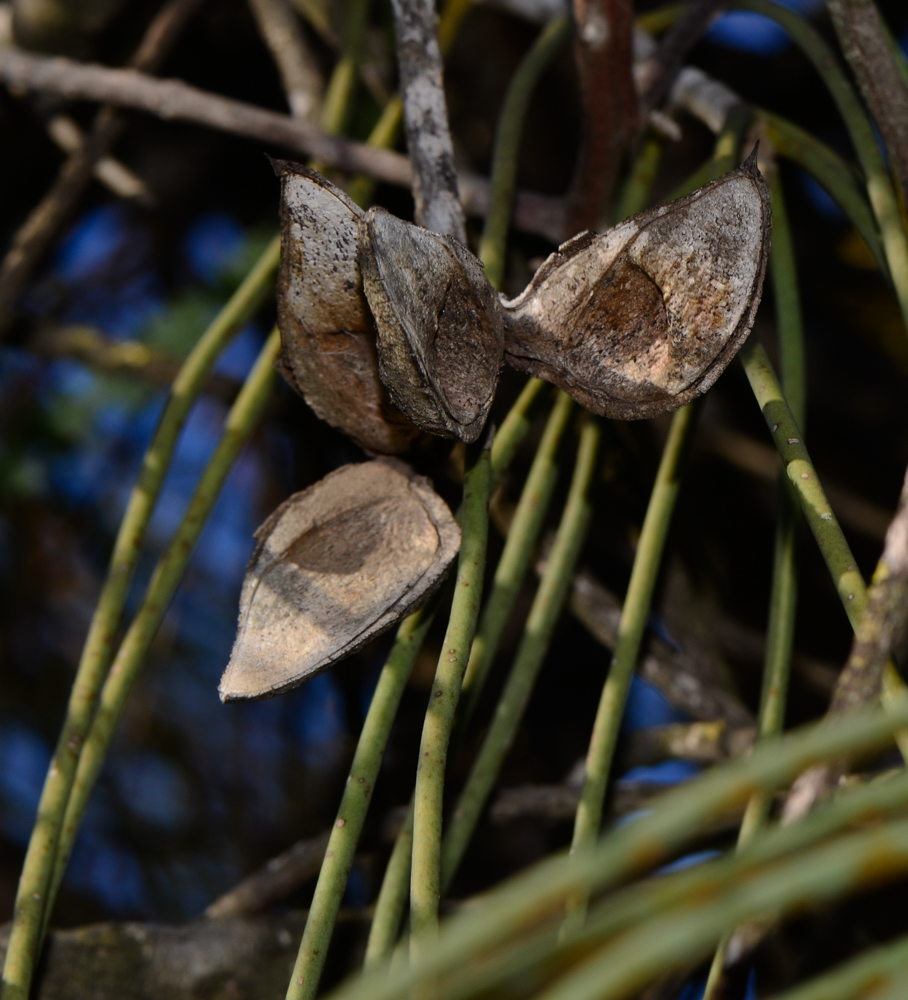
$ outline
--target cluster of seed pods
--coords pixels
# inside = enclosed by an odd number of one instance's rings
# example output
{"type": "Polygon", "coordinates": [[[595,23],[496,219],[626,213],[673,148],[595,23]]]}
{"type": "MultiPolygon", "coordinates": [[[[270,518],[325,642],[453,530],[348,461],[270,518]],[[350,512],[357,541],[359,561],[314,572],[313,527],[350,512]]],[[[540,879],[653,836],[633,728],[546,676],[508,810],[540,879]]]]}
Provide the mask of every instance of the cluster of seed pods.
{"type": "MultiPolygon", "coordinates": [[[[770,248],[771,197],[756,165],[756,151],[742,166],[690,195],[640,214],[602,234],[582,233],[565,243],[542,264],[523,294],[509,301],[492,289],[480,262],[458,241],[406,222],[377,207],[363,213],[338,187],[302,165],[276,162],[282,186],[282,254],[278,291],[283,375],[318,415],[376,456],[403,455],[423,448],[433,435],[475,442],[487,420],[503,364],[553,382],[593,412],[619,419],[642,419],[675,410],[710,388],[749,334],[759,302],[770,248]]],[[[459,548],[459,530],[448,508],[424,480],[399,461],[381,458],[342,468],[286,502],[260,529],[241,598],[238,637],[220,688],[222,699],[261,697],[301,683],[402,619],[435,591],[459,548]]]]}

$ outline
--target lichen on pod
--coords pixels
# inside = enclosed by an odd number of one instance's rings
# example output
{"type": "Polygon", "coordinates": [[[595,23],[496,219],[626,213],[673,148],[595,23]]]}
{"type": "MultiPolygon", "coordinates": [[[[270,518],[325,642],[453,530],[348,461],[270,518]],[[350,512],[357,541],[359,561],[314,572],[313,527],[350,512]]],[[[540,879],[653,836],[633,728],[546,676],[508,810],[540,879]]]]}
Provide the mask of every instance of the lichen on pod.
{"type": "Polygon", "coordinates": [[[281,373],[321,419],[339,429],[368,451],[381,454],[402,454],[418,446],[424,436],[394,405],[379,377],[374,323],[363,291],[357,251],[361,210],[345,193],[317,173],[301,165],[282,161],[272,161],[281,182],[282,247],[278,286],[278,321],[282,344],[281,373]]]}
{"type": "Polygon", "coordinates": [[[343,467],[283,503],[256,532],[257,544],[250,561],[240,599],[238,634],[218,691],[223,701],[263,697],[295,687],[351,653],[422,605],[441,583],[460,546],[460,530],[445,502],[434,492],[428,481],[397,460],[385,458],[343,467]]]}
{"type": "Polygon", "coordinates": [[[771,206],[769,190],[756,167],[756,150],[740,167],[686,197],[639,214],[603,234],[583,233],[564,244],[540,267],[527,289],[514,300],[504,302],[507,363],[515,369],[552,381],[592,411],[617,419],[640,419],[675,410],[709,389],[726,367],[749,334],[760,299],[770,246],[771,206]]]}
{"type": "Polygon", "coordinates": [[[364,288],[378,331],[379,372],[395,403],[418,427],[437,435],[473,442],[479,437],[495,395],[504,352],[502,305],[484,273],[481,263],[457,240],[400,220],[380,208],[371,208],[360,220],[360,259],[364,288]]]}

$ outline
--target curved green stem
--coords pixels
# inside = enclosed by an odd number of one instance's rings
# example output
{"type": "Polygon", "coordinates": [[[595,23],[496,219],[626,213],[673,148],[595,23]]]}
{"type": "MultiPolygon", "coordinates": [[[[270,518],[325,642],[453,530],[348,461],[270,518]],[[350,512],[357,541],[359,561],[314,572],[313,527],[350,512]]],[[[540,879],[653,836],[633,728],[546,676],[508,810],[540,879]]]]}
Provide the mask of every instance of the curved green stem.
{"type": "Polygon", "coordinates": [[[866,115],[856,92],[849,82],[834,53],[814,28],[798,14],[769,0],[735,0],[734,7],[759,13],[774,20],[788,32],[817,70],[834,100],[847,128],[866,179],[867,191],[880,231],[891,278],[902,313],[903,320],[908,334],[908,234],[904,229],[894,188],[870,120],[866,115]]]}
{"type": "Polygon", "coordinates": [[[541,74],[572,34],[574,22],[568,14],[551,21],[541,32],[511,78],[499,120],[493,155],[490,186],[490,211],[487,217],[478,254],[484,265],[490,282],[494,288],[500,288],[505,274],[506,260],[506,243],[516,181],[519,147],[529,102],[541,74]]]}
{"type": "Polygon", "coordinates": [[[610,668],[602,693],[591,736],[587,755],[583,787],[576,814],[571,849],[572,853],[593,844],[598,836],[605,795],[627,695],[643,636],[671,518],[680,487],[681,470],[696,424],[697,404],[689,404],[674,415],[651,495],[638,544],[610,668]]]}
{"type": "Polygon", "coordinates": [[[369,0],[352,0],[347,9],[344,37],[343,51],[334,68],[326,90],[321,117],[321,127],[327,134],[341,134],[346,127],[352,106],[352,101],[359,70],[368,19],[369,0]]]}
{"type": "Polygon", "coordinates": [[[244,385],[228,414],[221,439],[202,475],[182,520],[156,567],[143,600],[125,636],[102,689],[97,710],[80,756],[72,791],[67,807],[54,866],[51,901],[59,885],[83,815],[130,692],[203,528],[228,474],[259,420],[271,394],[275,379],[274,365],[280,353],[280,338],[276,328],[270,335],[244,385]]]}
{"type": "Polygon", "coordinates": [[[150,518],[186,417],[201,392],[219,354],[254,313],[269,288],[279,260],[280,240],[277,236],[186,358],[173,384],[153,438],[144,457],[136,485],[132,491],[115,541],[108,572],[92,619],[72,689],[63,727],[49,768],[22,871],[0,995],[11,998],[27,997],[41,938],[41,928],[47,919],[46,906],[60,831],[81,751],[97,704],[98,695],[111,658],[129,586],[132,579],[150,518]]]}
{"type": "Polygon", "coordinates": [[[548,511],[558,476],[557,452],[574,405],[572,400],[565,392],[559,392],[523,488],[494,577],[492,589],[483,610],[479,628],[472,646],[465,676],[457,724],[459,729],[466,725],[473,713],[493,662],[505,627],[510,617],[548,511]]]}
{"type": "Polygon", "coordinates": [[[434,941],[437,932],[440,889],[440,865],[444,785],[448,746],[470,649],[476,630],[483,587],[488,529],[488,507],[491,494],[490,449],[484,447],[465,475],[461,546],[451,612],[432,687],[421,739],[414,797],[414,815],[410,894],[411,904],[411,955],[417,955],[434,941]]]}
{"type": "Polygon", "coordinates": [[[462,858],[518,728],[540,669],[548,651],[556,623],[570,585],[592,514],[590,488],[594,474],[601,432],[597,421],[589,418],[583,426],[573,478],[563,515],[538,589],[532,605],[512,668],[495,710],[495,714],[459,799],[444,839],[442,850],[441,887],[447,888],[462,858]]]}
{"type": "Polygon", "coordinates": [[[761,109],[759,115],[764,125],[767,137],[779,154],[801,166],[825,189],[863,237],[885,275],[890,275],[886,254],[872,210],[868,202],[859,177],[847,162],[830,148],[794,123],[761,109]]]}
{"type": "Polygon", "coordinates": [[[425,607],[408,617],[399,627],[394,645],[382,670],[363,725],[341,802],[322,864],[294,969],[287,992],[287,1000],[309,1000],[316,995],[328,949],[355,852],[399,704],[415,661],[431,623],[433,613],[425,607]]]}
{"type": "MultiPolygon", "coordinates": [[[[795,627],[798,581],[796,555],[798,507],[783,471],[777,486],[777,514],[770,605],[761,699],[757,725],[757,737],[761,739],[777,735],[783,731],[795,627]]],[[[776,317],[782,366],[783,390],[799,426],[804,427],[806,412],[806,383],[802,316],[794,248],[778,171],[774,169],[772,178],[773,238],[770,269],[776,308],[776,317]]],[[[744,847],[765,824],[769,816],[771,800],[764,796],[754,796],[749,803],[739,832],[738,849],[744,847]]],[[[730,937],[725,937],[716,952],[710,970],[703,1000],[714,1000],[719,992],[730,937]]]]}
{"type": "MultiPolygon", "coordinates": [[[[845,537],[828,501],[771,364],[762,346],[752,338],[738,354],[781,458],[789,481],[794,489],[809,526],[816,540],[852,627],[856,628],[867,605],[868,592],[845,537]]],[[[890,703],[905,692],[905,686],[890,660],[884,673],[884,703],[890,703]]],[[[908,758],[908,740],[900,739],[901,752],[908,758]]]]}

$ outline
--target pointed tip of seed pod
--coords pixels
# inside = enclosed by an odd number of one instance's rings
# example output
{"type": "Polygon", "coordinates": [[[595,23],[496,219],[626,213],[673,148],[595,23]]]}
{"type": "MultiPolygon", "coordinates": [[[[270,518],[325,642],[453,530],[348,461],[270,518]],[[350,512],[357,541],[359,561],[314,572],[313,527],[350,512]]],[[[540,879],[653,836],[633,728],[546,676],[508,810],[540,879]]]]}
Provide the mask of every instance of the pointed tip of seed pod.
{"type": "Polygon", "coordinates": [[[746,171],[755,177],[760,176],[760,172],[758,168],[758,162],[759,140],[757,140],[751,153],[741,165],[741,169],[746,171]]]}

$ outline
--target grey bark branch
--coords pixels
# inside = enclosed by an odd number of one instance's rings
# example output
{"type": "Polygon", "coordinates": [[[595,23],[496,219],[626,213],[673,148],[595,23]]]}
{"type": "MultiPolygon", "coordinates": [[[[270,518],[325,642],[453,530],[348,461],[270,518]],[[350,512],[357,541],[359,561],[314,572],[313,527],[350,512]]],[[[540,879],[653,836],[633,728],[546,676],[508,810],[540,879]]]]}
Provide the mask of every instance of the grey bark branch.
{"type": "Polygon", "coordinates": [[[317,69],[314,57],[308,45],[297,15],[286,0],[248,0],[262,37],[269,49],[278,68],[291,113],[296,118],[306,121],[318,121],[324,92],[324,83],[317,69]]]}
{"type": "Polygon", "coordinates": [[[416,222],[428,229],[452,236],[466,245],[464,213],[460,202],[443,84],[442,61],[437,38],[437,19],[433,0],[392,0],[395,21],[399,75],[407,143],[413,168],[413,189],[416,222]]]}
{"type": "Polygon", "coordinates": [[[863,96],[883,137],[904,194],[908,197],[908,88],[902,79],[886,37],[879,10],[873,0],[828,0],[829,11],[843,51],[857,80],[863,96]]]}
{"type": "MultiPolygon", "coordinates": [[[[176,80],[159,80],[139,72],[78,63],[72,60],[35,56],[13,49],[0,50],[0,80],[8,85],[60,94],[69,98],[108,102],[170,120],[185,121],[289,149],[301,155],[318,158],[324,164],[352,173],[362,173],[381,181],[409,188],[414,176],[407,156],[324,134],[318,127],[250,104],[221,97],[176,80]]],[[[517,192],[514,223],[517,228],[557,241],[562,228],[563,206],[561,200],[532,192],[517,192]]],[[[464,206],[471,215],[484,216],[489,208],[489,181],[474,175],[461,175],[456,179],[464,206]]]]}

